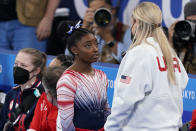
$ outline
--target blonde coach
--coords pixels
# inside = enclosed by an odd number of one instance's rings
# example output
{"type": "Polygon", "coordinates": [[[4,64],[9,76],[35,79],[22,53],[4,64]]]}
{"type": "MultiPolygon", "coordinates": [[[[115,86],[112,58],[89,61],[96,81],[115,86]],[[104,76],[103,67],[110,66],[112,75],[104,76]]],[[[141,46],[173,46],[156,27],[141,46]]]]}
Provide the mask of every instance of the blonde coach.
{"type": "Polygon", "coordinates": [[[182,91],[186,86],[188,81],[188,77],[186,72],[181,62],[173,50],[170,46],[168,41],[161,27],[162,19],[162,14],[160,8],[156,4],[149,2],[143,2],[137,6],[133,11],[132,21],[132,32],[134,36],[133,43],[123,59],[119,68],[116,80],[114,92],[114,97],[112,106],[111,115],[107,119],[105,126],[105,131],[178,131],[182,124],[182,116],[183,108],[182,91]]]}

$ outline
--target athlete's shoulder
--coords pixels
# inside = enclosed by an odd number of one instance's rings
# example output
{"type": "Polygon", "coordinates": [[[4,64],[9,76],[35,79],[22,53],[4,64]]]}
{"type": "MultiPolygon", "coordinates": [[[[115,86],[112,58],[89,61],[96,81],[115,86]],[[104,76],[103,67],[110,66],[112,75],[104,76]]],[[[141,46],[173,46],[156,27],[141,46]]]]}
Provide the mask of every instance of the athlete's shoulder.
{"type": "Polygon", "coordinates": [[[101,74],[105,74],[102,70],[94,68],[93,69],[95,73],[97,73],[101,74]]]}
{"type": "Polygon", "coordinates": [[[101,78],[107,79],[107,77],[106,73],[101,70],[93,68],[95,72],[96,75],[101,76],[101,78]]]}

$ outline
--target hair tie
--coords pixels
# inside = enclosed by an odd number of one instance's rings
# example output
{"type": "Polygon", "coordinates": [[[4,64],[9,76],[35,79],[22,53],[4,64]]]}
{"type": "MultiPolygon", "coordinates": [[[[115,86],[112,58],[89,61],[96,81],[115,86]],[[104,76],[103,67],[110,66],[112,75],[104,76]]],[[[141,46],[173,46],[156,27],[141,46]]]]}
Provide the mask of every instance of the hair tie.
{"type": "Polygon", "coordinates": [[[74,26],[69,25],[68,27],[71,29],[67,32],[69,35],[72,34],[73,30],[80,28],[82,24],[81,23],[80,25],[81,21],[80,19],[77,24],[74,26]]]}
{"type": "Polygon", "coordinates": [[[160,23],[158,24],[153,25],[155,26],[155,28],[161,27],[161,24],[160,23]]]}

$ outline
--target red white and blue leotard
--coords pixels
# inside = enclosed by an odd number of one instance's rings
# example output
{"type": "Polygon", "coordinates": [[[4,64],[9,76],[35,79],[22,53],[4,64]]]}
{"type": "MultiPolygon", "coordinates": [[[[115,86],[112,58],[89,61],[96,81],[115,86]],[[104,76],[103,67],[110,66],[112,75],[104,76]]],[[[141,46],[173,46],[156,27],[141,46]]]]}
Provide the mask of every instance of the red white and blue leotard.
{"type": "Polygon", "coordinates": [[[59,80],[57,84],[57,99],[59,111],[58,115],[59,115],[61,123],[62,129],[64,131],[70,131],[75,130],[75,128],[94,130],[99,130],[97,129],[103,128],[104,125],[107,117],[110,113],[110,110],[108,105],[107,96],[107,89],[108,81],[106,76],[104,72],[100,71],[101,70],[94,69],[95,74],[93,76],[84,74],[71,70],[66,70],[63,74],[59,80]]]}

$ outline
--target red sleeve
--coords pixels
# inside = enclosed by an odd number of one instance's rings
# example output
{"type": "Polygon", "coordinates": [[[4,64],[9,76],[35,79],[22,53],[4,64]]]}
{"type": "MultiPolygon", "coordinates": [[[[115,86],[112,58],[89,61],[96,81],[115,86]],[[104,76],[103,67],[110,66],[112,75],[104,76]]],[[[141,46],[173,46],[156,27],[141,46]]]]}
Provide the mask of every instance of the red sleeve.
{"type": "Polygon", "coordinates": [[[192,117],[192,119],[190,123],[190,129],[196,129],[196,110],[193,110],[192,117]]]}
{"type": "Polygon", "coordinates": [[[41,104],[43,100],[43,98],[45,94],[44,92],[39,99],[38,101],[35,109],[33,118],[31,122],[30,127],[29,129],[40,130],[41,128],[41,122],[42,124],[41,117],[42,119],[40,108],[41,110],[41,104]]]}

